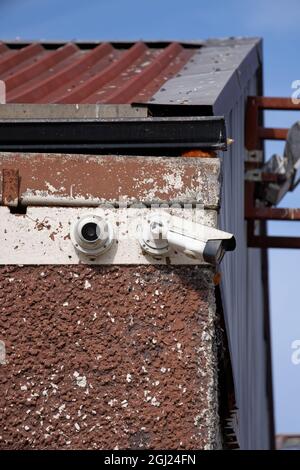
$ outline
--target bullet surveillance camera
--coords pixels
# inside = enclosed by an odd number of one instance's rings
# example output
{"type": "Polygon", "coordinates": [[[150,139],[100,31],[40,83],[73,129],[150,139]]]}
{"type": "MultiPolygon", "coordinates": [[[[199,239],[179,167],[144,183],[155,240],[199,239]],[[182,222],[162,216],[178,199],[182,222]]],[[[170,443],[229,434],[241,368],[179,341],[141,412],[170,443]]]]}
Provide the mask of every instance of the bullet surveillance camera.
{"type": "Polygon", "coordinates": [[[71,227],[71,239],[74,246],[77,251],[91,258],[94,258],[104,253],[111,247],[114,237],[113,229],[110,223],[103,218],[97,215],[84,215],[77,220],[75,224],[71,227]]]}
{"type": "Polygon", "coordinates": [[[144,252],[153,256],[167,256],[171,250],[180,252],[194,259],[198,259],[214,265],[220,263],[226,251],[234,251],[236,244],[234,236],[230,233],[215,229],[211,227],[185,219],[173,216],[167,214],[157,214],[150,216],[142,223],[138,227],[138,235],[140,244],[144,252]]]}

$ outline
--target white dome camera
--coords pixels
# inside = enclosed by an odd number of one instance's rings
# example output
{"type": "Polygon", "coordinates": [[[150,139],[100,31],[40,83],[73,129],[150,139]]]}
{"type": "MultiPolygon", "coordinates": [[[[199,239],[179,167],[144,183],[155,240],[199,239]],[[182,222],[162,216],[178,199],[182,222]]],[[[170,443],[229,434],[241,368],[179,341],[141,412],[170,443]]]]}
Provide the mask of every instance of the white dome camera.
{"type": "Polygon", "coordinates": [[[106,252],[111,246],[113,242],[114,236],[112,225],[103,218],[97,215],[84,215],[78,219],[71,229],[71,239],[74,246],[77,251],[92,259],[106,252]]]}

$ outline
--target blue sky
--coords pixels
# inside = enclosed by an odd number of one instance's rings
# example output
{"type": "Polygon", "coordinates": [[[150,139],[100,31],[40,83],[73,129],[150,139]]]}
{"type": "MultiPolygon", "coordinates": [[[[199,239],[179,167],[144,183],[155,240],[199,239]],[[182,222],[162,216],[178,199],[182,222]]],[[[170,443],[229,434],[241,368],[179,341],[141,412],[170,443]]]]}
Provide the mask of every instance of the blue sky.
{"type": "MultiPolygon", "coordinates": [[[[88,0],[0,0],[0,34],[3,39],[78,39],[112,40],[143,39],[174,39],[178,40],[203,39],[210,37],[245,36],[260,36],[264,38],[264,83],[265,95],[290,96],[292,80],[300,80],[300,65],[298,47],[300,36],[300,0],[217,0],[88,0]]],[[[297,289],[299,285],[300,250],[270,250],[270,273],[274,376],[277,431],[281,433],[288,432],[300,433],[300,365],[296,366],[291,363],[291,342],[300,338],[300,312],[297,289]]],[[[267,124],[283,127],[290,125],[300,117],[298,113],[279,112],[266,114],[267,124]]],[[[270,233],[299,235],[300,223],[288,223],[274,222],[269,225],[270,233]]],[[[284,199],[282,206],[300,207],[300,188],[284,199]]],[[[267,143],[268,154],[282,151],[282,144],[267,143]]]]}

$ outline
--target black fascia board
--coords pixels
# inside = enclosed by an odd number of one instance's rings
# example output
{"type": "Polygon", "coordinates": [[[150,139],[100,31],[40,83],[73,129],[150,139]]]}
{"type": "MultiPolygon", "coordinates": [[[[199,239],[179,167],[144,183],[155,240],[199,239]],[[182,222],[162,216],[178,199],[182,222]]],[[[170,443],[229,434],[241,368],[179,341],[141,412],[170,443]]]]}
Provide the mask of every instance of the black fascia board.
{"type": "Polygon", "coordinates": [[[98,119],[0,119],[0,151],[63,152],[74,151],[85,152],[89,151],[127,150],[145,150],[149,151],[156,149],[201,149],[226,150],[227,143],[225,122],[224,117],[212,116],[182,117],[162,117],[98,119]]]}

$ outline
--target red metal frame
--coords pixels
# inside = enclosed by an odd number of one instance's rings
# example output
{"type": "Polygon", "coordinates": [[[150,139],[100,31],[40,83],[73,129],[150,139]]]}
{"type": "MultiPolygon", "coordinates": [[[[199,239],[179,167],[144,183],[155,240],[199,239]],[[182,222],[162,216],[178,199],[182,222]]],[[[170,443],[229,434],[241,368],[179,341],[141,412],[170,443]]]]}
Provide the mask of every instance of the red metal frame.
{"type": "Polygon", "coordinates": [[[245,145],[248,150],[256,150],[261,149],[263,140],[286,140],[288,129],[284,128],[266,128],[259,125],[259,118],[261,110],[296,110],[300,111],[300,104],[294,104],[291,98],[269,97],[262,97],[257,96],[248,98],[246,114],[245,145]]]}
{"type": "MultiPolygon", "coordinates": [[[[245,181],[245,218],[247,222],[248,247],[273,248],[291,248],[300,249],[300,237],[278,237],[263,235],[255,235],[255,220],[265,220],[300,221],[300,209],[269,207],[256,205],[255,190],[256,184],[260,184],[253,181],[245,181]]],[[[260,116],[261,110],[296,110],[300,111],[300,104],[294,104],[291,98],[250,97],[249,96],[247,105],[246,116],[245,143],[246,147],[249,151],[259,150],[263,149],[263,140],[285,140],[289,129],[267,128],[260,126],[260,116]]],[[[262,182],[278,181],[278,175],[274,174],[260,174],[262,182]]],[[[246,169],[260,168],[262,164],[259,162],[246,162],[246,169]]]]}

